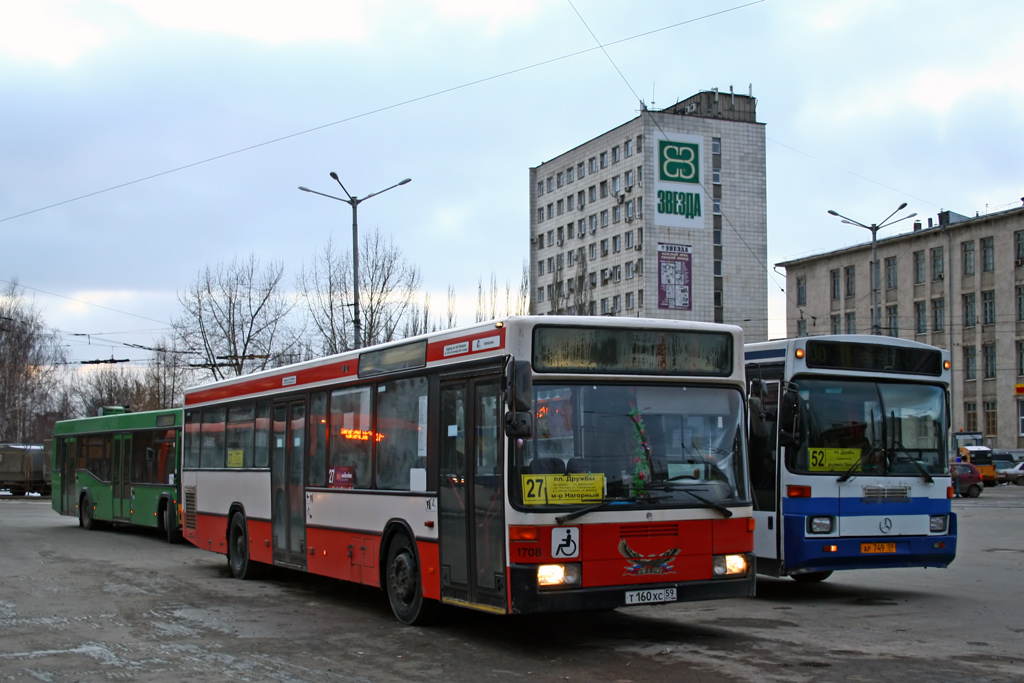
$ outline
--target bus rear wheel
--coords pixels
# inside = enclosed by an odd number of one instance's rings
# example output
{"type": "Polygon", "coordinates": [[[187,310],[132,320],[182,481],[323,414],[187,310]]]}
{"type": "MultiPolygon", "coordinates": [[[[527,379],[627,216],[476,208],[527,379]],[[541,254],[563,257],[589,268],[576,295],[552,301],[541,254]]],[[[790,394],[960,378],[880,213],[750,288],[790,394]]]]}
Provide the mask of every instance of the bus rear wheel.
{"type": "Polygon", "coordinates": [[[834,572],[830,571],[821,571],[817,572],[811,572],[791,575],[795,581],[803,583],[818,583],[827,579],[834,572]]]}
{"type": "Polygon", "coordinates": [[[405,532],[395,534],[389,546],[386,565],[386,589],[392,610],[396,618],[403,624],[414,625],[427,623],[435,618],[437,606],[434,602],[423,598],[421,579],[414,546],[405,532]]]}
{"type": "Polygon", "coordinates": [[[98,524],[95,519],[92,501],[88,495],[84,495],[80,500],[79,509],[79,523],[81,527],[87,530],[93,530],[98,528],[98,524]]]}
{"type": "Polygon", "coordinates": [[[168,502],[163,508],[162,516],[163,528],[167,542],[171,544],[175,544],[180,543],[183,539],[181,530],[177,527],[172,500],[168,502]]]}
{"type": "Polygon", "coordinates": [[[257,563],[252,561],[249,556],[247,527],[244,515],[240,511],[231,516],[228,533],[228,561],[229,569],[233,577],[244,580],[256,578],[258,573],[257,563]]]}

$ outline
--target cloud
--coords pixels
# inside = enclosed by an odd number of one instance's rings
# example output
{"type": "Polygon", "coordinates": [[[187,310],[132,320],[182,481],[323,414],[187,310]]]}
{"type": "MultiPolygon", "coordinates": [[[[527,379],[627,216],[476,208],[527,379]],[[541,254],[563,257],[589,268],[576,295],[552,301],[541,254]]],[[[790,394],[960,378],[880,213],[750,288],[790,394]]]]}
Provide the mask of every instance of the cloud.
{"type": "Polygon", "coordinates": [[[0,12],[0,52],[6,52],[20,60],[45,61],[57,66],[65,66],[75,61],[85,53],[106,43],[108,33],[95,22],[78,14],[83,3],[65,0],[35,1],[31,2],[6,2],[0,12]]]}

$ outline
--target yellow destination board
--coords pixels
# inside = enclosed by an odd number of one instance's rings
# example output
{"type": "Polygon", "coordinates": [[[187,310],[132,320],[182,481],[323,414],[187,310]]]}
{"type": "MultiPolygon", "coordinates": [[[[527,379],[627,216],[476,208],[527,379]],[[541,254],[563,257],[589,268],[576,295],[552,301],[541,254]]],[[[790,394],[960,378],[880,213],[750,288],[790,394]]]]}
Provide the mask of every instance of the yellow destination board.
{"type": "Polygon", "coordinates": [[[862,451],[856,448],[808,448],[810,460],[810,471],[844,471],[850,468],[860,459],[862,451]]]}
{"type": "Polygon", "coordinates": [[[602,500],[604,493],[604,474],[571,474],[567,475],[549,474],[522,475],[523,489],[523,502],[528,505],[561,504],[596,502],[602,500]]]}

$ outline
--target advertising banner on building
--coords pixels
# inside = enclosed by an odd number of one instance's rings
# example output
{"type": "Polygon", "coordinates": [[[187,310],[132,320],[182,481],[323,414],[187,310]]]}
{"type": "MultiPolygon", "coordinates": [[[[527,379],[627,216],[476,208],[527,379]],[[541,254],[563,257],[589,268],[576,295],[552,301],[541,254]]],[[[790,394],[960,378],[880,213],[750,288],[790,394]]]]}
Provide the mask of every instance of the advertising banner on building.
{"type": "Polygon", "coordinates": [[[692,310],[691,284],[692,278],[692,247],[688,245],[665,244],[658,243],[658,309],[684,310],[688,311],[692,310]]]}
{"type": "Polygon", "coordinates": [[[659,227],[693,228],[701,229],[705,227],[703,209],[703,194],[701,166],[701,152],[703,137],[681,134],[667,134],[659,132],[656,136],[655,211],[655,225],[659,227]]]}

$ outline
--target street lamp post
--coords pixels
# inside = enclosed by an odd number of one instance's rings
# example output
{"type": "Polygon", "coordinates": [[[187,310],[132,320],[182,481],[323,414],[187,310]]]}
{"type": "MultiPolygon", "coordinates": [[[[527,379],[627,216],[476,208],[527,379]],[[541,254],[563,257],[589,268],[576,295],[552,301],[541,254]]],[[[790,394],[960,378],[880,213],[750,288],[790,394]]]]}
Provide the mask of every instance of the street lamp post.
{"type": "Polygon", "coordinates": [[[394,188],[411,182],[411,178],[407,178],[382,190],[372,193],[360,198],[350,194],[341,182],[337,173],[332,171],[329,176],[334,179],[345,193],[347,198],[338,197],[313,190],[303,186],[299,186],[299,190],[315,194],[344,202],[350,205],[352,209],[353,292],[353,313],[354,347],[359,349],[362,345],[362,332],[359,301],[359,262],[357,208],[359,204],[370,198],[383,193],[394,188]]]}
{"type": "Polygon", "coordinates": [[[872,297],[871,322],[872,334],[880,335],[880,318],[879,301],[880,269],[877,258],[877,232],[882,228],[890,226],[901,221],[915,217],[918,213],[913,213],[893,221],[889,221],[896,213],[907,207],[907,203],[903,202],[896,210],[880,223],[867,225],[844,216],[833,210],[828,210],[828,214],[842,218],[842,223],[850,224],[867,229],[871,232],[871,240],[872,248],[870,270],[872,297]]]}

